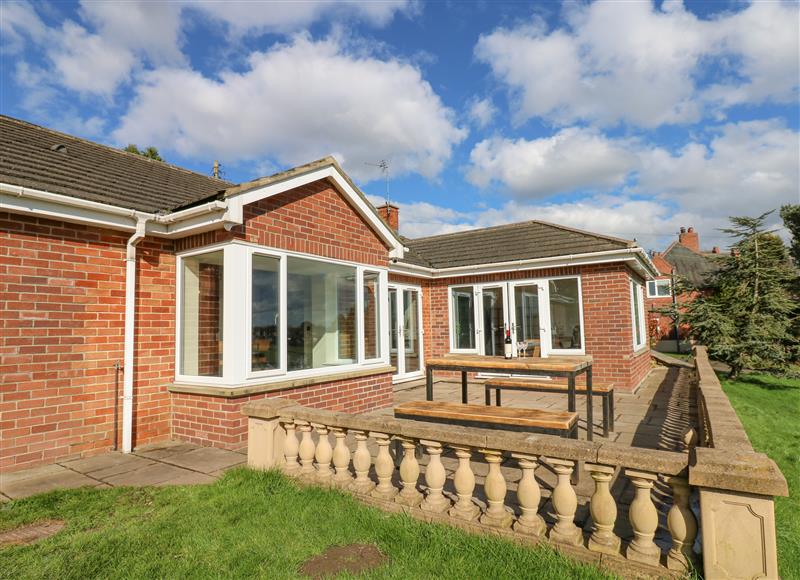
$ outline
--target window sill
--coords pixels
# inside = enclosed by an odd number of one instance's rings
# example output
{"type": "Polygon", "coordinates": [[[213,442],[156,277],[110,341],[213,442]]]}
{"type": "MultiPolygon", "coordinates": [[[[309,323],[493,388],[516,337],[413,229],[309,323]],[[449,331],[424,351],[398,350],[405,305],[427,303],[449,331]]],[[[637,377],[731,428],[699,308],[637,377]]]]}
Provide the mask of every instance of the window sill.
{"type": "Polygon", "coordinates": [[[205,384],[175,383],[168,385],[168,391],[172,393],[219,397],[220,398],[238,398],[270,392],[296,388],[381,374],[394,373],[395,367],[388,365],[379,366],[343,372],[306,377],[301,377],[243,386],[234,387],[209,385],[205,384]]]}

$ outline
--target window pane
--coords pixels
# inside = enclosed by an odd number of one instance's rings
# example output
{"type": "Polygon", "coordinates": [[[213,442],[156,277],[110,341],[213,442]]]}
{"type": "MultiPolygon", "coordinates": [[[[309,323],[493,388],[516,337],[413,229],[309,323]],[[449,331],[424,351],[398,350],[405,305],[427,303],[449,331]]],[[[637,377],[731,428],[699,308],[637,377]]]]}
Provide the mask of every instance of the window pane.
{"type": "Polygon", "coordinates": [[[656,296],[657,294],[658,289],[656,281],[650,281],[646,284],[648,284],[648,295],[651,296],[656,296]]]}
{"type": "Polygon", "coordinates": [[[403,337],[405,368],[405,372],[412,372],[420,370],[420,360],[418,318],[419,307],[418,300],[418,292],[411,290],[403,290],[403,337]]]}
{"type": "Polygon", "coordinates": [[[574,278],[549,281],[549,297],[551,324],[551,344],[553,349],[581,349],[580,297],[578,290],[578,280],[574,278]]]}
{"type": "Polygon", "coordinates": [[[251,367],[253,371],[272,370],[280,367],[279,321],[279,266],[280,262],[278,258],[254,255],[252,264],[251,345],[251,367]]]}
{"type": "Polygon", "coordinates": [[[397,349],[398,345],[398,339],[399,331],[397,321],[397,298],[398,294],[396,289],[389,289],[389,309],[390,331],[390,364],[396,368],[398,364],[398,353],[397,349]]]}
{"type": "Polygon", "coordinates": [[[669,280],[663,280],[657,282],[657,289],[658,295],[663,297],[671,295],[671,284],[669,280]]]}
{"type": "Polygon", "coordinates": [[[356,268],[293,257],[287,257],[287,346],[288,370],[297,370],[356,363],[356,268]]]}
{"type": "Polygon", "coordinates": [[[453,317],[454,347],[458,349],[474,349],[475,345],[473,287],[464,287],[452,289],[453,317]]]}
{"type": "Polygon", "coordinates": [[[634,334],[635,338],[635,345],[638,346],[642,344],[641,327],[641,323],[639,287],[636,283],[632,283],[631,286],[632,295],[633,313],[634,334]]]}
{"type": "Polygon", "coordinates": [[[538,286],[534,285],[514,286],[516,334],[517,341],[538,341],[540,337],[539,306],[538,299],[538,286]]]}
{"type": "Polygon", "coordinates": [[[379,342],[380,333],[379,298],[379,273],[365,272],[363,276],[363,305],[364,335],[364,358],[369,359],[378,358],[380,355],[380,346],[379,342]]]}
{"type": "Polygon", "coordinates": [[[223,357],[223,250],[190,257],[182,259],[181,320],[181,349],[180,374],[191,376],[221,377],[223,357]]]}

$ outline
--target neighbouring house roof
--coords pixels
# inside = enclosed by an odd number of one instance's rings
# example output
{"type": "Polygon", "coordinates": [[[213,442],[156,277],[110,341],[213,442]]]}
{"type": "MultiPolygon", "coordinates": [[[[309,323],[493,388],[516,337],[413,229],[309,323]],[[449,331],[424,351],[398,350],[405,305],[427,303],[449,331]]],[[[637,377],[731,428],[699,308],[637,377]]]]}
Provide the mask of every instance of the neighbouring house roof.
{"type": "Polygon", "coordinates": [[[663,258],[674,267],[675,274],[683,278],[696,287],[701,287],[705,285],[708,280],[708,276],[719,268],[713,258],[717,254],[699,253],[692,250],[680,244],[676,243],[670,246],[663,254],[663,258]]]}
{"type": "Polygon", "coordinates": [[[217,196],[234,184],[145,157],[61,133],[23,121],[0,115],[0,182],[59,194],[79,199],[113,205],[149,213],[168,212],[217,196]]]}
{"type": "Polygon", "coordinates": [[[401,262],[436,268],[448,268],[593,253],[638,247],[636,242],[588,232],[540,221],[528,221],[519,223],[459,232],[415,239],[403,239],[409,251],[401,262]]]}

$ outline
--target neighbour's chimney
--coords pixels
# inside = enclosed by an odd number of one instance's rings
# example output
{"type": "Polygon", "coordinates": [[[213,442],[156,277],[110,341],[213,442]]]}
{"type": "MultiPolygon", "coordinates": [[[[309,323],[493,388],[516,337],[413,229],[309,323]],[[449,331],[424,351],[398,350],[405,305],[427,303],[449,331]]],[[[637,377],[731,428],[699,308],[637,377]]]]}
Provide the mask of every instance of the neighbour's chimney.
{"type": "Polygon", "coordinates": [[[693,227],[689,227],[688,229],[681,227],[679,237],[678,243],[696,252],[700,252],[699,236],[697,232],[695,232],[693,227]]]}
{"type": "Polygon", "coordinates": [[[396,234],[399,229],[399,208],[397,205],[387,202],[376,208],[380,216],[389,226],[396,234]]]}

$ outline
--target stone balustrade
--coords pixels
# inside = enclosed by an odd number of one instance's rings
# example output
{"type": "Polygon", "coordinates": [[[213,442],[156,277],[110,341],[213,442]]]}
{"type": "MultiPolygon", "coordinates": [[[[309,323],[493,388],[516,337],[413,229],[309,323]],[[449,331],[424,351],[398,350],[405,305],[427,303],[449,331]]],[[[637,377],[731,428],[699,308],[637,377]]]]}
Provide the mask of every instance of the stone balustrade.
{"type": "Polygon", "coordinates": [[[244,411],[250,418],[249,466],[260,469],[277,467],[300,480],[342,488],[384,508],[388,506],[428,519],[506,535],[530,542],[546,541],[587,560],[614,568],[614,560],[621,571],[658,574],[682,573],[694,563],[691,548],[699,527],[688,502],[687,454],[634,448],[617,444],[571,440],[550,436],[440,425],[370,416],[360,416],[303,407],[283,399],[269,399],[247,404],[244,411]],[[672,545],[663,550],[654,540],[659,523],[657,504],[662,508],[661,517],[672,545]],[[611,486],[635,490],[625,506],[618,506],[618,499],[611,491],[611,486]],[[579,491],[591,514],[591,526],[575,518],[580,506],[579,491]],[[654,494],[655,483],[676,499],[672,507],[654,494]],[[450,473],[442,461],[446,456],[450,473]]]}
{"type": "Polygon", "coordinates": [[[686,453],[639,448],[608,442],[589,442],[544,435],[460,427],[312,409],[279,398],[247,403],[243,410],[249,417],[248,465],[258,469],[277,468],[305,482],[341,488],[387,510],[403,510],[416,517],[531,542],[546,541],[570,554],[626,575],[679,575],[701,564],[706,578],[778,578],[774,520],[773,496],[788,494],[786,482],[772,460],[754,450],[708,362],[704,348],[695,351],[699,431],[686,433],[686,453]]]}

